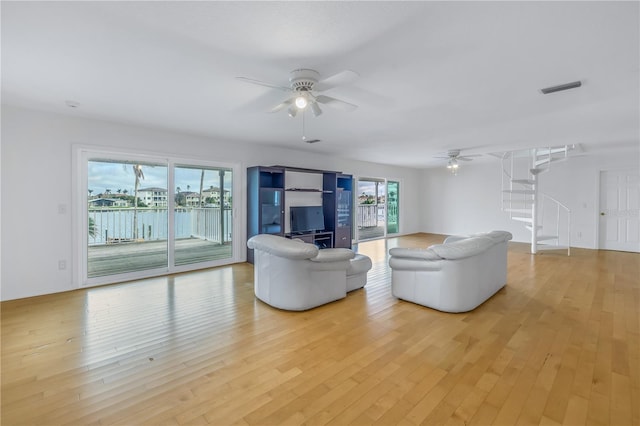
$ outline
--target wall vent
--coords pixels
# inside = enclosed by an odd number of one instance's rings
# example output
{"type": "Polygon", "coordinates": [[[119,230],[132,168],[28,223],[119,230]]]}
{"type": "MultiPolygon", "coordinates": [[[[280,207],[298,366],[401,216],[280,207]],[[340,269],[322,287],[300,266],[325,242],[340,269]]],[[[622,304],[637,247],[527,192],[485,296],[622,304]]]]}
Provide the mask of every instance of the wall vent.
{"type": "Polygon", "coordinates": [[[541,89],[540,89],[543,94],[548,94],[560,91],[569,90],[567,89],[577,88],[581,86],[581,81],[576,81],[574,82],[568,83],[556,86],[549,87],[541,89]]]}

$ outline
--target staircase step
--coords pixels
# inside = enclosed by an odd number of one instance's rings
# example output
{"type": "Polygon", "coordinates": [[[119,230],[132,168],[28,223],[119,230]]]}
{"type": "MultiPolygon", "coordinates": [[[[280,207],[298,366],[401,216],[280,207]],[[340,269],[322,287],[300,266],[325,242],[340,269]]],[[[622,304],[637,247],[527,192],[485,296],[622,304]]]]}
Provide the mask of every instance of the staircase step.
{"type": "Polygon", "coordinates": [[[569,248],[568,246],[562,245],[542,244],[538,244],[537,246],[537,250],[568,250],[569,248]]]}
{"type": "Polygon", "coordinates": [[[547,169],[549,168],[545,167],[543,168],[533,168],[529,170],[531,174],[536,175],[543,173],[549,170],[547,169]]]}
{"type": "Polygon", "coordinates": [[[534,194],[535,192],[534,190],[528,189],[515,189],[511,190],[503,190],[504,193],[519,194],[534,194]]]}
{"type": "Polygon", "coordinates": [[[510,208],[506,208],[502,211],[516,213],[531,214],[531,209],[526,209],[510,208]]]}
{"type": "Polygon", "coordinates": [[[512,199],[506,198],[508,199],[502,199],[505,204],[509,203],[514,204],[526,205],[530,205],[532,204],[534,200],[530,198],[520,198],[512,199]]]}
{"type": "Polygon", "coordinates": [[[534,185],[536,182],[534,180],[528,179],[512,179],[511,182],[513,183],[527,185],[534,185]]]}
{"type": "Polygon", "coordinates": [[[524,217],[514,216],[510,219],[523,222],[532,223],[532,218],[530,217],[524,217]]]}
{"type": "Polygon", "coordinates": [[[552,157],[550,158],[548,157],[534,161],[534,166],[538,167],[539,166],[546,164],[552,163],[553,162],[557,162],[566,160],[567,158],[563,156],[564,157],[552,157]]]}
{"type": "Polygon", "coordinates": [[[558,239],[559,237],[555,235],[539,235],[535,238],[538,242],[551,240],[558,239]]]}

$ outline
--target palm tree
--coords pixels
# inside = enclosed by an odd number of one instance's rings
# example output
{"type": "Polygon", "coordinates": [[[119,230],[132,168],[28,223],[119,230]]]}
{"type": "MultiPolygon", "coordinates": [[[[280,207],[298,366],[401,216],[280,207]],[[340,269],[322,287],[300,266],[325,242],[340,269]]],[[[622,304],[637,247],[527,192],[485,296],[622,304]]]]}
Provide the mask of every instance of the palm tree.
{"type": "Polygon", "coordinates": [[[142,169],[142,165],[138,164],[133,165],[133,170],[135,175],[134,194],[134,204],[133,227],[133,239],[135,240],[138,238],[137,219],[138,190],[139,188],[140,180],[145,178],[142,169]]]}
{"type": "Polygon", "coordinates": [[[199,206],[201,207],[204,205],[203,200],[203,186],[205,170],[203,168],[201,171],[200,183],[199,200],[199,206]]]}
{"type": "Polygon", "coordinates": [[[95,238],[97,234],[97,228],[95,222],[95,221],[93,218],[89,217],[88,220],[88,233],[90,237],[95,238]]]}

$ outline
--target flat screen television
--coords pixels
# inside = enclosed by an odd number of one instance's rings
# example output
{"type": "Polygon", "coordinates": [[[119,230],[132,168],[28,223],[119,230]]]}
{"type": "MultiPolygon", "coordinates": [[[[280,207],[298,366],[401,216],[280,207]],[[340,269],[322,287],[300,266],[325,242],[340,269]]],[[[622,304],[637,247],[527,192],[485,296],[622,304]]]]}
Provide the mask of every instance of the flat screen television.
{"type": "Polygon", "coordinates": [[[290,208],[290,215],[291,233],[305,233],[324,230],[324,215],[322,206],[296,206],[290,208]]]}

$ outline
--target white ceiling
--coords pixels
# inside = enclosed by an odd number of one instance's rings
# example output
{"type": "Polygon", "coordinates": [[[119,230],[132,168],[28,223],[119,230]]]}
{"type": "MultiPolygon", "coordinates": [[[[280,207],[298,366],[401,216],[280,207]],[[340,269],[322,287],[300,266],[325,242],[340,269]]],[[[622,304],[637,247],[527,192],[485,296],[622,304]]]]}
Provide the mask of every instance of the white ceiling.
{"type": "Polygon", "coordinates": [[[463,154],[486,153],[527,147],[579,143],[587,153],[639,145],[640,123],[639,2],[119,2],[2,2],[2,103],[209,136],[214,139],[276,145],[395,165],[426,167],[437,164],[432,157],[452,148],[462,148],[463,154]],[[326,77],[348,68],[361,76],[354,82],[325,93],[360,106],[354,113],[324,107],[321,117],[305,116],[306,136],[323,140],[312,145],[302,142],[302,117],[289,118],[286,111],[266,112],[287,97],[282,91],[243,82],[234,77],[243,76],[286,86],[290,70],[312,67],[326,77]],[[582,88],[542,96],[540,88],[581,80],[582,88]],[[67,108],[65,100],[78,101],[80,108],[67,108]]]}

